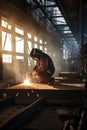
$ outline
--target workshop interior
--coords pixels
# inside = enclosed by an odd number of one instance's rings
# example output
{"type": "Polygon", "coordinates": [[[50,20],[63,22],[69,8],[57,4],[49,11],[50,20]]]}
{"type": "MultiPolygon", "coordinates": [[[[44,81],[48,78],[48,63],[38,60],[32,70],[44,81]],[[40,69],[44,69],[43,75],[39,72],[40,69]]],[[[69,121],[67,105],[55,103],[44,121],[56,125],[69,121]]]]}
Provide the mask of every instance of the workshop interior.
{"type": "Polygon", "coordinates": [[[87,130],[87,1],[85,0],[0,0],[0,130],[87,130]],[[37,63],[39,61],[33,57],[39,54],[35,50],[40,52],[45,57],[51,57],[46,64],[46,60],[44,60],[44,65],[45,69],[48,62],[49,68],[53,61],[55,68],[54,74],[53,72],[50,79],[47,83],[48,77],[44,78],[47,82],[40,82],[36,80],[37,76],[36,72],[31,80],[31,72],[36,69],[39,65],[43,66],[41,62],[37,63]],[[32,51],[35,47],[35,49],[32,53],[32,51]]]}

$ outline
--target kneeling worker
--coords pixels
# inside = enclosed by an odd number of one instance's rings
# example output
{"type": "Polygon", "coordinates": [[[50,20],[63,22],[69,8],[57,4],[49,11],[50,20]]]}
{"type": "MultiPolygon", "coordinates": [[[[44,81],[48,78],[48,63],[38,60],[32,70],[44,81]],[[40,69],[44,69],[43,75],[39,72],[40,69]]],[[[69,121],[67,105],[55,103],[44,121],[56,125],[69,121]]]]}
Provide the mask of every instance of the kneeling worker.
{"type": "Polygon", "coordinates": [[[36,61],[36,64],[33,69],[31,73],[28,73],[28,77],[32,79],[33,79],[33,75],[34,76],[37,78],[37,82],[42,83],[51,83],[49,82],[53,79],[52,76],[54,74],[55,70],[55,68],[52,60],[49,55],[48,55],[40,50],[36,48],[33,48],[30,53],[30,55],[33,59],[34,60],[36,61]]]}

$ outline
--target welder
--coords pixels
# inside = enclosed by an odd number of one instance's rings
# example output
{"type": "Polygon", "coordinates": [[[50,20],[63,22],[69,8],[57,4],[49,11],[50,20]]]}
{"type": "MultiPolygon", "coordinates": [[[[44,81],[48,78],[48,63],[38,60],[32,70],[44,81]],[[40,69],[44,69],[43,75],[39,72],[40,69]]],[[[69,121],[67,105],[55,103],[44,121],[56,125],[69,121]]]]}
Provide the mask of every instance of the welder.
{"type": "Polygon", "coordinates": [[[36,82],[43,83],[50,83],[54,82],[54,78],[52,77],[55,71],[55,68],[52,60],[50,56],[47,54],[36,48],[33,48],[30,53],[30,55],[32,58],[32,59],[36,61],[36,64],[31,72],[31,74],[29,71],[28,76],[28,77],[32,79],[35,77],[36,78],[36,82]]]}

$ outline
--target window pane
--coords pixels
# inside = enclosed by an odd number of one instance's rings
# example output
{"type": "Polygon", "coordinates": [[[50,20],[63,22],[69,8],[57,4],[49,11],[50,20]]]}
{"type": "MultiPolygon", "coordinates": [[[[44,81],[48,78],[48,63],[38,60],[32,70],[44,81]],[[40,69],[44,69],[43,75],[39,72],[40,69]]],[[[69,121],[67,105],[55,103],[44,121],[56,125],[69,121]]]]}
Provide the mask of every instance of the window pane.
{"type": "Polygon", "coordinates": [[[39,40],[40,44],[42,44],[42,40],[41,39],[39,40]]]}
{"type": "Polygon", "coordinates": [[[22,56],[16,56],[16,59],[24,59],[24,57],[22,56]]]}
{"type": "Polygon", "coordinates": [[[2,55],[3,63],[12,63],[12,55],[7,54],[4,54],[2,55]]]}
{"type": "Polygon", "coordinates": [[[37,37],[34,37],[34,41],[38,42],[36,41],[38,40],[37,37]]]}
{"type": "Polygon", "coordinates": [[[63,59],[68,59],[68,51],[66,46],[64,44],[63,46],[63,59]]]}
{"type": "Polygon", "coordinates": [[[32,49],[32,42],[30,41],[28,41],[28,55],[32,49]]]}
{"type": "Polygon", "coordinates": [[[40,46],[40,50],[42,50],[42,46],[40,46]]]}
{"type": "Polygon", "coordinates": [[[47,44],[46,40],[44,43],[45,44],[47,44]]]}
{"type": "Polygon", "coordinates": [[[24,35],[24,31],[22,29],[15,27],[15,32],[20,33],[18,34],[24,35]]]}
{"type": "Polygon", "coordinates": [[[24,39],[23,39],[19,37],[15,37],[16,43],[15,42],[16,46],[16,52],[23,53],[24,53],[24,39]]]}
{"type": "Polygon", "coordinates": [[[47,53],[47,48],[45,46],[44,51],[45,49],[45,53],[47,53]]]}
{"type": "Polygon", "coordinates": [[[37,44],[34,44],[34,48],[37,48],[37,44]]]}
{"type": "Polygon", "coordinates": [[[2,31],[2,50],[12,51],[12,35],[8,33],[2,31]]]}
{"type": "Polygon", "coordinates": [[[11,25],[6,22],[7,21],[1,20],[1,26],[7,28],[11,30],[11,25]]]}
{"type": "Polygon", "coordinates": [[[27,33],[28,38],[31,38],[33,36],[29,33],[27,33]]]}

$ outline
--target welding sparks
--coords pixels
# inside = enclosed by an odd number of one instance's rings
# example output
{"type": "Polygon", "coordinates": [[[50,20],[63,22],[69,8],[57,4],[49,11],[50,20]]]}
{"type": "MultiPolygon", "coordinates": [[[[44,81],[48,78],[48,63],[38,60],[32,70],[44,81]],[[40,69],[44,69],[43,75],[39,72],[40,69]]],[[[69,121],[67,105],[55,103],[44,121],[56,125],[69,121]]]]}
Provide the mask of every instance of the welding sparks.
{"type": "Polygon", "coordinates": [[[25,79],[24,81],[24,85],[29,85],[30,83],[29,79],[25,79]]]}

